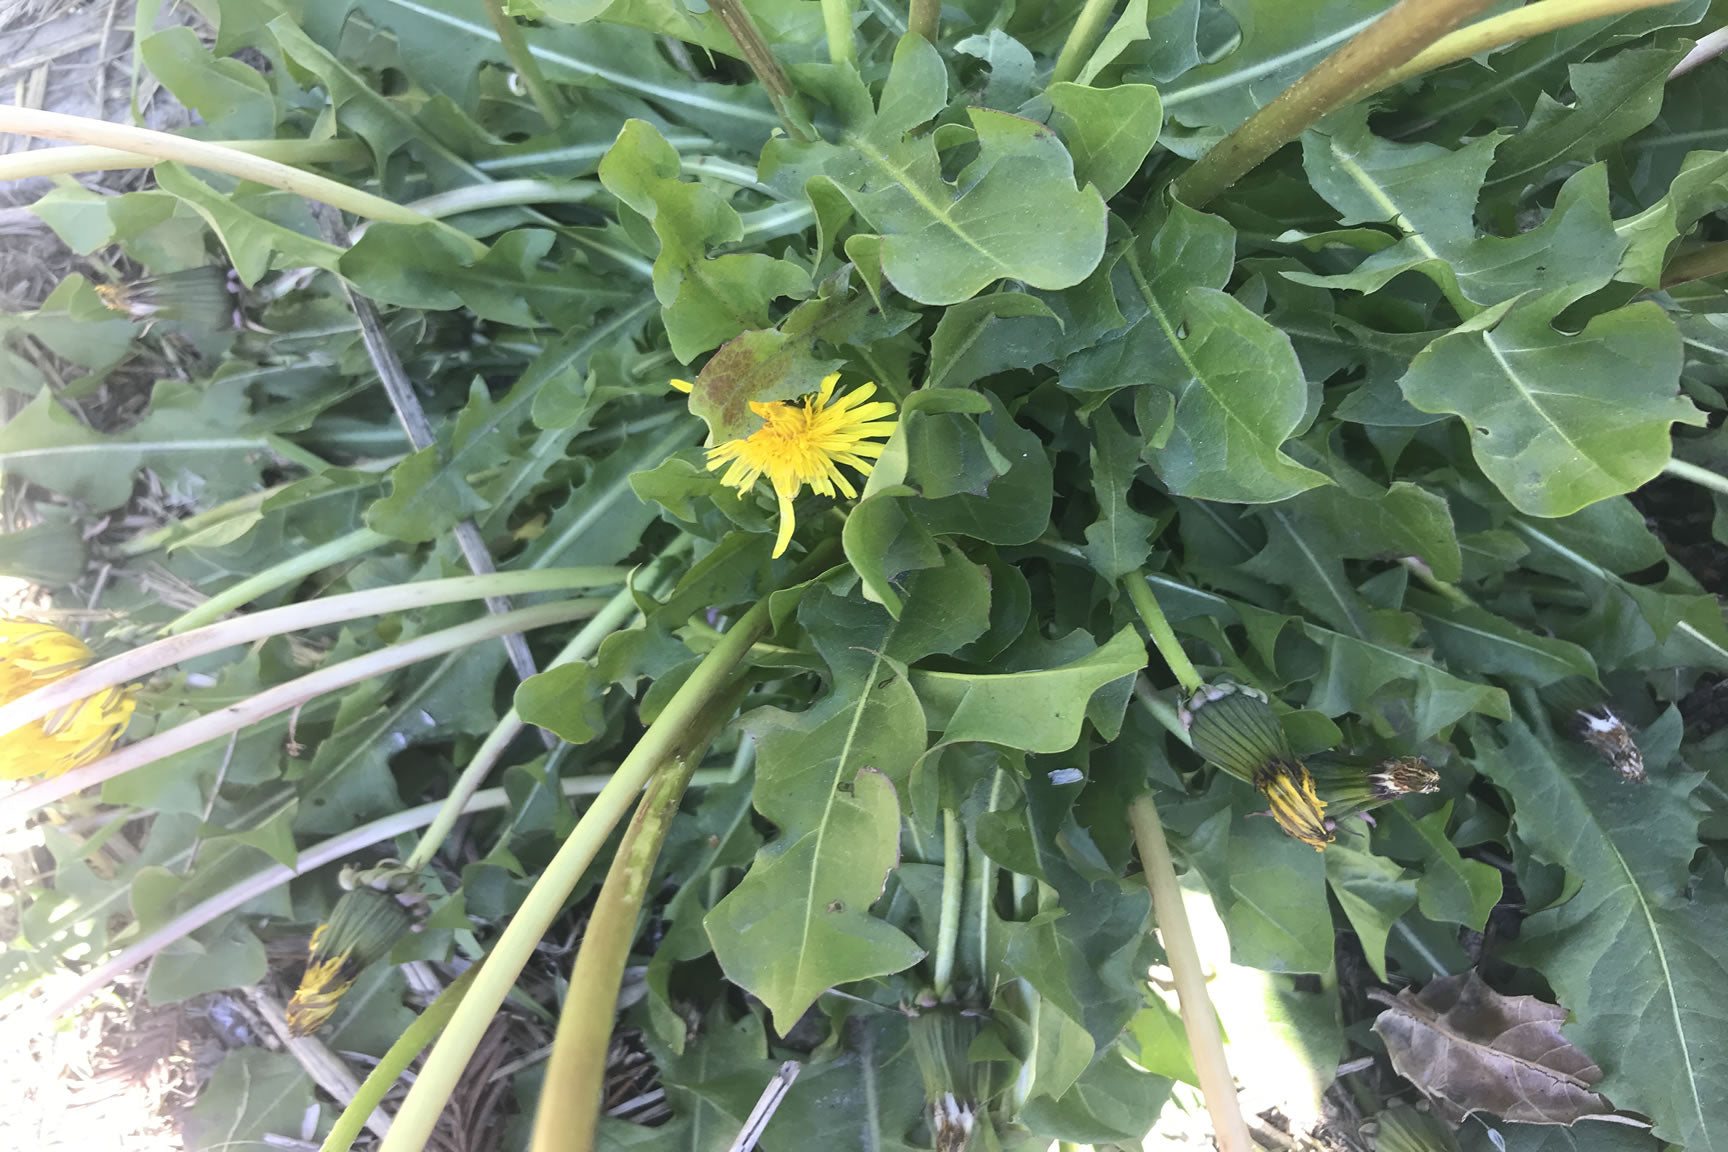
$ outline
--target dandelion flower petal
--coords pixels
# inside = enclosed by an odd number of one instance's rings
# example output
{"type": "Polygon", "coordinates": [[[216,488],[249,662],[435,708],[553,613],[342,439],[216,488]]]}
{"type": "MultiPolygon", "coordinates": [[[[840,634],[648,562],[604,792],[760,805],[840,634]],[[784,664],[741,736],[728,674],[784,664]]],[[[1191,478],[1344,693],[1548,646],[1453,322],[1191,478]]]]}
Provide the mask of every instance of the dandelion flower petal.
{"type": "Polygon", "coordinates": [[[793,502],[806,485],[819,495],[855,498],[857,490],[840,470],[843,465],[868,476],[872,460],[882,455],[882,444],[897,428],[894,403],[868,400],[877,390],[871,382],[838,397],[834,396],[840,375],[832,374],[822,379],[816,391],[794,401],[750,402],[750,410],[763,420],[762,426],[748,436],[725,442],[707,451],[707,469],[721,473],[720,482],[741,492],[749,491],[766,474],[775,493],[779,512],[779,524],[773,556],[784,554],[795,526],[793,502]]]}

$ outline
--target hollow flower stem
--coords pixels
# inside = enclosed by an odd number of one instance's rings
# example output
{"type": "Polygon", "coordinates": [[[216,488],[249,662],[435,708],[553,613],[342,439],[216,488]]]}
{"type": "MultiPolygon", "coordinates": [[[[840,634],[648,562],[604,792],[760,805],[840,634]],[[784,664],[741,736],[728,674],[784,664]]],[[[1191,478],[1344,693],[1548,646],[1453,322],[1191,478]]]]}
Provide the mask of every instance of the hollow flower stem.
{"type": "Polygon", "coordinates": [[[1051,83],[1074,80],[1092,54],[1104,32],[1105,25],[1113,10],[1115,0],[1086,0],[1060,51],[1051,76],[1051,83]]]}
{"type": "Polygon", "coordinates": [[[0,736],[85,698],[196,657],[281,634],[366,617],[476,599],[498,594],[531,594],[618,584],[626,574],[623,568],[597,567],[510,572],[409,583],[317,599],[238,617],[162,639],[86,667],[0,707],[0,736]]]}
{"type": "Polygon", "coordinates": [[[1182,648],[1143,574],[1137,572],[1128,574],[1124,582],[1130,598],[1147,629],[1155,646],[1185,691],[1192,692],[1203,686],[1202,679],[1182,648]]]}
{"type": "Polygon", "coordinates": [[[516,70],[547,127],[555,131],[562,121],[563,113],[560,101],[529,50],[521,28],[506,10],[504,0],[481,0],[482,6],[512,66],[516,70]]]}
{"type": "Polygon", "coordinates": [[[30,812],[82,789],[239,730],[335,690],[368,680],[408,665],[504,635],[565,622],[592,614],[603,602],[591,600],[573,600],[536,606],[487,617],[357,657],[278,685],[245,700],[120,749],[90,763],[0,798],[0,828],[14,825],[30,812]]]}
{"type": "Polygon", "coordinates": [[[581,876],[655,770],[677,752],[689,728],[714,696],[726,688],[735,668],[770,623],[766,597],[741,617],[710,651],[655,719],[551,860],[491,950],[474,985],[424,1065],[382,1146],[382,1152],[420,1152],[430,1137],[437,1120],[491,1020],[581,876]]]}
{"type": "Polygon", "coordinates": [[[1186,913],[1170,853],[1152,795],[1144,792],[1130,803],[1129,816],[1153,904],[1154,914],[1173,976],[1187,1038],[1220,1152],[1252,1152],[1253,1147],[1241,1113],[1234,1083],[1223,1048],[1218,1020],[1207,992],[1204,971],[1186,913]]]}
{"type": "MultiPolygon", "coordinates": [[[[358,216],[407,224],[428,224],[431,219],[395,203],[331,179],[223,145],[137,127],[36,109],[0,104],[0,132],[103,146],[220,172],[245,180],[285,190],[358,216]]],[[[451,229],[477,256],[485,253],[484,247],[465,235],[451,229]]]]}

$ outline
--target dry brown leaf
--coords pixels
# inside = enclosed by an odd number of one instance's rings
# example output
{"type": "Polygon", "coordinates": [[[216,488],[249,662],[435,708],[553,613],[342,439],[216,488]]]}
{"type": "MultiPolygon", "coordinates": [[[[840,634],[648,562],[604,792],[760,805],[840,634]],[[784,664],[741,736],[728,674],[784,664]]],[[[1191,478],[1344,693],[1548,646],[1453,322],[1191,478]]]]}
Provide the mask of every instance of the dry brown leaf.
{"type": "Polygon", "coordinates": [[[1385,1043],[1395,1070],[1425,1093],[1439,1112],[1456,1126],[1473,1112],[1484,1111],[1511,1122],[1568,1126],[1583,1118],[1613,1113],[1613,1105],[1589,1087],[1601,1079],[1601,1070],[1585,1053],[1562,1037],[1560,1026],[1566,1017],[1565,1009],[1528,996],[1502,997],[1472,972],[1432,981],[1418,995],[1403,989],[1395,999],[1381,994],[1376,997],[1389,1005],[1372,1027],[1385,1043]]]}

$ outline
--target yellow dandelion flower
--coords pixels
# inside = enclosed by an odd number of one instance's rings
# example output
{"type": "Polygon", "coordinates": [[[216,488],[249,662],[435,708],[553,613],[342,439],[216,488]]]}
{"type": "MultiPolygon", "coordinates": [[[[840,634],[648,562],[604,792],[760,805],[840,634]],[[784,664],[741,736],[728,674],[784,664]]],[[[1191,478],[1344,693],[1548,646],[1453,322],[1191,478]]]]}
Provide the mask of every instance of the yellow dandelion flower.
{"type": "Polygon", "coordinates": [[[839,374],[824,377],[817,392],[792,402],[751,402],[751,410],[764,421],[763,426],[748,436],[726,442],[708,451],[708,470],[724,470],[720,483],[746,493],[766,473],[778,501],[780,521],[773,556],[784,554],[794,528],[793,502],[805,485],[820,495],[854,498],[858,493],[840,470],[842,464],[868,477],[884,446],[873,441],[889,437],[897,426],[894,404],[885,401],[867,402],[877,389],[869,382],[838,398],[833,397],[839,374]]]}
{"type": "MultiPolygon", "coordinates": [[[[105,755],[126,728],[135,705],[131,694],[125,688],[115,688],[69,705],[48,716],[0,736],[0,779],[15,780],[36,776],[53,777],[105,755]]],[[[76,637],[50,625],[28,620],[0,618],[0,702],[9,703],[72,673],[92,659],[90,649],[76,637]]]]}
{"type": "Polygon", "coordinates": [[[413,916],[395,894],[366,886],[344,892],[333,909],[328,921],[315,929],[309,943],[307,964],[301,981],[285,1012],[292,1034],[299,1036],[310,1035],[330,1019],[342,998],[366,967],[387,955],[401,937],[413,928],[413,916]]]}

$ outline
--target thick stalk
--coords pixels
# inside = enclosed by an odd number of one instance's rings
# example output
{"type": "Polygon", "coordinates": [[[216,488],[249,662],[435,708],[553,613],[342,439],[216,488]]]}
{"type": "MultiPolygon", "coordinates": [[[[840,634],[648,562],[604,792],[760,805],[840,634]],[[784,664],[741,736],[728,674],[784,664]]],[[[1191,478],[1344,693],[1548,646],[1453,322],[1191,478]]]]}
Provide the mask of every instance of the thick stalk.
{"type": "Polygon", "coordinates": [[[1678,459],[1671,459],[1664,465],[1664,472],[1719,493],[1728,494],[1728,478],[1718,473],[1678,459]]]}
{"type": "MultiPolygon", "coordinates": [[[[940,0],[910,0],[908,15],[908,31],[918,34],[932,44],[938,43],[940,28],[940,0]]],[[[1089,0],[1089,3],[1103,3],[1107,6],[1114,0],[1089,0]]]]}
{"type": "Polygon", "coordinates": [[[1145,792],[1130,803],[1129,816],[1153,904],[1154,914],[1173,976],[1193,1060],[1220,1152],[1253,1152],[1223,1048],[1219,1024],[1206,990],[1205,976],[1182,899],[1182,895],[1153,798],[1145,792]]]}
{"type": "MultiPolygon", "coordinates": [[[[641,906],[667,833],[694,768],[716,727],[727,719],[712,707],[696,725],[706,730],[692,735],[692,743],[656,769],[616,852],[589,919],[570,977],[537,1109],[530,1152],[592,1152],[601,1106],[609,1042],[617,1012],[618,994],[632,943],[636,937],[641,906]]],[[[736,707],[738,693],[724,692],[717,699],[736,707]]]]}
{"type": "MultiPolygon", "coordinates": [[[[105,146],[220,172],[290,192],[360,217],[410,224],[436,223],[423,215],[382,198],[319,175],[221,145],[142,128],[42,110],[0,104],[0,132],[105,146]]],[[[450,229],[478,256],[485,254],[485,247],[463,234],[450,229]]]]}
{"type": "Polygon", "coordinates": [[[389,538],[366,528],[361,528],[290,557],[247,578],[226,589],[167,624],[162,630],[165,635],[180,634],[212,623],[266,594],[296,583],[322,569],[336,566],[363,555],[389,542],[389,538]]]}
{"type": "Polygon", "coordinates": [[[1128,575],[1124,582],[1130,598],[1147,629],[1154,644],[1185,691],[1192,692],[1202,687],[1203,681],[1181,647],[1143,573],[1136,572],[1128,575]]]}
{"type": "Polygon", "coordinates": [[[744,59],[766,91],[788,136],[795,141],[803,141],[808,138],[798,127],[790,111],[795,100],[795,94],[785,73],[750,14],[739,0],[710,0],[709,7],[731,36],[744,59]]]}
{"type": "Polygon", "coordinates": [[[944,839],[943,884],[933,967],[933,991],[938,1000],[946,1000],[951,989],[961,923],[963,884],[965,873],[965,840],[956,811],[945,807],[942,814],[944,839]]]}
{"type": "Polygon", "coordinates": [[[483,598],[494,594],[530,594],[601,586],[620,582],[626,575],[625,569],[604,567],[530,570],[425,581],[321,598],[226,620],[189,632],[159,640],[92,665],[0,707],[0,736],[75,702],[187,660],[276,635],[364,617],[483,598]]]}
{"type": "Polygon", "coordinates": [[[1698,247],[1677,255],[1664,269],[1661,279],[1661,287],[1667,288],[1690,281],[1728,274],[1728,242],[1719,242],[1698,247]]]}
{"type": "Polygon", "coordinates": [[[1074,80],[1094,52],[1114,7],[1114,0],[1086,0],[1061,49],[1051,76],[1051,83],[1074,80]]]}
{"type": "Polygon", "coordinates": [[[493,615],[360,656],[278,685],[238,703],[117,750],[104,757],[0,798],[0,828],[14,826],[40,807],[134,769],[242,729],[271,716],[296,708],[323,694],[383,675],[399,668],[504,635],[565,622],[593,614],[604,602],[592,600],[573,600],[535,606],[500,615],[493,615]]]}
{"type": "Polygon", "coordinates": [[[465,994],[478,970],[477,964],[464,971],[404,1030],[357,1089],[321,1145],[320,1152],[348,1152],[372,1111],[376,1109],[412,1061],[440,1032],[465,994]]]}
{"type": "Polygon", "coordinates": [[[1368,89],[1356,95],[1360,98],[1409,78],[1502,46],[1586,21],[1677,2],[1673,0],[1542,0],[1470,25],[1444,36],[1400,66],[1391,69],[1375,79],[1368,89]]]}
{"type": "Polygon", "coordinates": [[[1403,0],[1295,82],[1213,148],[1174,182],[1174,195],[1192,207],[1203,206],[1327,114],[1350,102],[1382,75],[1401,66],[1494,0],[1403,0]]]}
{"type": "Polygon", "coordinates": [[[528,48],[524,35],[512,16],[505,11],[504,0],[480,0],[506,54],[523,83],[548,128],[555,131],[560,125],[563,114],[561,104],[528,48]]]}
{"type": "Polygon", "coordinates": [[[768,600],[764,598],[745,614],[710,651],[655,719],[547,866],[494,945],[475,984],[427,1061],[401,1108],[380,1152],[417,1152],[424,1147],[443,1108],[491,1020],[573,888],[652,773],[681,747],[688,729],[715,695],[726,689],[735,668],[769,624],[768,600]]]}
{"type": "Polygon", "coordinates": [[[852,6],[850,0],[820,0],[826,38],[831,63],[856,67],[856,60],[852,20],[852,6]]]}
{"type": "MultiPolygon", "coordinates": [[[[163,162],[163,157],[128,150],[88,145],[74,145],[0,156],[0,182],[36,177],[49,177],[96,171],[127,170],[150,167],[163,162]]],[[[350,139],[325,140],[240,140],[207,142],[220,147],[289,165],[359,163],[365,160],[367,151],[362,141],[350,139]]]]}

